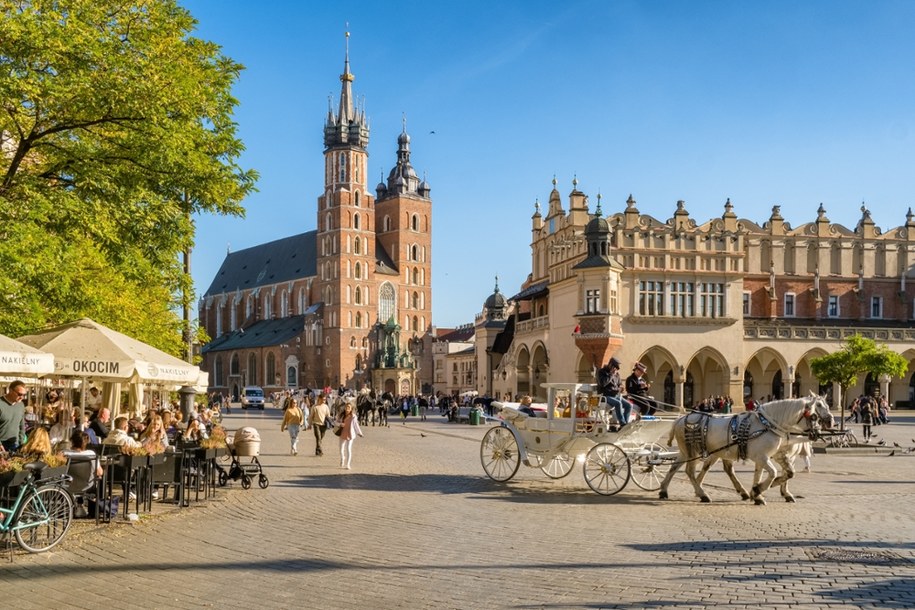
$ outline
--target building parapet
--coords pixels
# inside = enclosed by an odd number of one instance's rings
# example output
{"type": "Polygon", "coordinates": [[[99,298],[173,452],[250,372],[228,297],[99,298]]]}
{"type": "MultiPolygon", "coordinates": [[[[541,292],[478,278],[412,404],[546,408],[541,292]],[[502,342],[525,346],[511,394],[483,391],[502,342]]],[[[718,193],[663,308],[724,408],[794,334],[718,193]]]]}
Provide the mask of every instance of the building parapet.
{"type": "Polygon", "coordinates": [[[915,328],[872,327],[850,326],[824,326],[801,324],[790,324],[782,321],[770,322],[751,322],[744,321],[744,338],[750,340],[819,340],[833,342],[840,342],[851,336],[858,335],[880,342],[915,342],[915,328]]]}
{"type": "Polygon", "coordinates": [[[516,334],[522,334],[542,329],[549,329],[549,316],[542,316],[539,317],[519,322],[516,325],[516,334]]]}

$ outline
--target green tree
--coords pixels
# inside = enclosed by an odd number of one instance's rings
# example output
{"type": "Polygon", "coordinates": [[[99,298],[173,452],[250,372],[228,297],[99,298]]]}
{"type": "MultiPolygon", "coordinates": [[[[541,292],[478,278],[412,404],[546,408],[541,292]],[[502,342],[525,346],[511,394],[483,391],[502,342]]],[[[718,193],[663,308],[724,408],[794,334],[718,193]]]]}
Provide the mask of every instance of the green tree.
{"type": "Polygon", "coordinates": [[[902,377],[906,373],[908,366],[907,360],[884,345],[858,335],[847,338],[842,350],[811,360],[811,371],[821,384],[836,384],[841,388],[840,405],[840,426],[844,430],[846,396],[848,388],[856,384],[860,375],[870,373],[876,377],[887,375],[891,377],[902,377]]]}
{"type": "Polygon", "coordinates": [[[196,21],[172,0],[0,0],[0,263],[4,271],[0,281],[0,332],[15,336],[26,331],[87,316],[175,354],[182,353],[181,322],[175,308],[193,292],[178,255],[194,244],[193,215],[207,213],[243,215],[242,199],[253,190],[256,172],[239,167],[238,159],[243,150],[232,115],[236,102],[230,91],[243,66],[222,55],[217,45],[191,36],[196,21]]]}

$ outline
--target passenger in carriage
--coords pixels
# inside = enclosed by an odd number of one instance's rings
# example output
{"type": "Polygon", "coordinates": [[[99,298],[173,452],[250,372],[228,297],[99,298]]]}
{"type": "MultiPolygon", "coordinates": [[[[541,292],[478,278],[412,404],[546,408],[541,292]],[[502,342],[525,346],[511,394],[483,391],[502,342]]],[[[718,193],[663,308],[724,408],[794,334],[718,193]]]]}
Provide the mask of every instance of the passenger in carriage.
{"type": "Polygon", "coordinates": [[[532,417],[536,416],[535,412],[531,406],[532,402],[532,396],[526,395],[521,398],[520,403],[518,410],[532,417]]]}
{"type": "Polygon", "coordinates": [[[620,363],[616,358],[611,358],[609,362],[599,370],[597,375],[598,389],[605,399],[606,403],[612,406],[615,418],[621,427],[629,422],[633,408],[633,404],[623,397],[622,389],[623,389],[621,377],[619,373],[620,363]]]}

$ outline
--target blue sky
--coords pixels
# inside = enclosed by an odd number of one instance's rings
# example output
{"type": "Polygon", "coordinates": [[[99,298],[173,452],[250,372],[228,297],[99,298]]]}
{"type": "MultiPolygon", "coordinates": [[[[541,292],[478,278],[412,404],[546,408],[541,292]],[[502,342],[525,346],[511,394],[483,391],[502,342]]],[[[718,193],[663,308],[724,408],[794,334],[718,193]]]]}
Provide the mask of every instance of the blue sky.
{"type": "Polygon", "coordinates": [[[903,1],[614,1],[314,2],[310,1],[186,0],[182,2],[199,21],[197,35],[220,44],[225,54],[247,66],[235,89],[239,132],[247,148],[242,164],[260,171],[259,191],[246,201],[246,219],[201,217],[192,268],[198,294],[206,290],[230,246],[233,251],[314,228],[316,200],[323,187],[322,129],[330,95],[339,96],[347,21],[355,94],[364,99],[371,126],[369,173],[372,185],[393,166],[402,115],[406,115],[414,168],[431,183],[433,203],[433,322],[440,327],[472,321],[499,275],[502,292],[513,295],[530,271],[530,219],[537,199],[546,204],[554,174],[565,203],[574,176],[594,207],[599,190],[605,215],[621,211],[630,192],[641,212],[666,221],[681,198],[697,223],[720,216],[729,197],[738,216],[762,224],[775,204],[793,227],[813,220],[822,202],[831,221],[854,228],[864,201],[878,226],[885,231],[902,225],[915,197],[915,2],[903,1]]]}

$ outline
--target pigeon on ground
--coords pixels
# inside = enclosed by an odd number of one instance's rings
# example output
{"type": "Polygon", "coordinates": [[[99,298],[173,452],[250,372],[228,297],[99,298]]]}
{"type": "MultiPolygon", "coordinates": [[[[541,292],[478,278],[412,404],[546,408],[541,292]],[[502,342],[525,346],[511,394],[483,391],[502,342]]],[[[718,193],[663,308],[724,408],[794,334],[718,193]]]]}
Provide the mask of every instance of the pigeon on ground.
{"type": "Polygon", "coordinates": [[[884,439],[880,439],[882,440],[878,441],[877,445],[884,446],[886,445],[886,440],[884,439]]]}
{"type": "Polygon", "coordinates": [[[894,450],[889,454],[887,455],[889,456],[894,456],[895,454],[895,450],[894,450]]]}
{"type": "Polygon", "coordinates": [[[427,436],[423,433],[421,433],[420,435],[421,437],[425,437],[427,436]]]}
{"type": "Polygon", "coordinates": [[[893,445],[895,448],[899,448],[902,446],[899,443],[894,441],[893,444],[893,445]]]}

